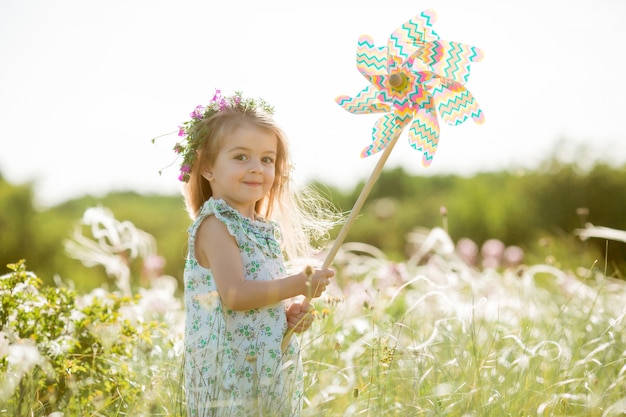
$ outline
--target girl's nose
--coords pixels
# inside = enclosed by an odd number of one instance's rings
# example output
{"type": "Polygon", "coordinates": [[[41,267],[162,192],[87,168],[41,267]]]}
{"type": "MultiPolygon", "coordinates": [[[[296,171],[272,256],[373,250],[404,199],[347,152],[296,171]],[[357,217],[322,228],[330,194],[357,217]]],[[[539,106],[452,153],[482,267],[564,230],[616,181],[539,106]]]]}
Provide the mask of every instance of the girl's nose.
{"type": "Polygon", "coordinates": [[[252,172],[257,173],[262,171],[262,168],[261,161],[256,159],[251,159],[250,164],[250,172],[252,172]]]}

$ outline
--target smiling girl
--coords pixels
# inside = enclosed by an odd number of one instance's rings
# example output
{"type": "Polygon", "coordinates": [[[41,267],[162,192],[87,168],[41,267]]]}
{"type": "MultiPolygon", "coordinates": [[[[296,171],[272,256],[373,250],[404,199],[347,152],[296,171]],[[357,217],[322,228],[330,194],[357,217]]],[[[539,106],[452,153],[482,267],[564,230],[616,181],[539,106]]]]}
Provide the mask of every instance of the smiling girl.
{"type": "Polygon", "coordinates": [[[299,416],[302,408],[303,383],[302,364],[297,338],[291,339],[288,348],[281,352],[281,342],[288,329],[298,332],[306,331],[311,325],[311,314],[298,303],[285,302],[299,295],[319,297],[335,274],[331,269],[319,269],[308,275],[303,272],[291,275],[287,273],[283,253],[291,258],[311,253],[309,244],[312,233],[325,233],[334,222],[307,215],[290,189],[290,162],[285,135],[272,119],[272,108],[263,100],[245,99],[240,93],[224,98],[218,90],[208,107],[198,106],[178,133],[185,139],[174,148],[183,158],[180,179],[185,182],[184,195],[193,223],[189,229],[189,250],[184,274],[186,319],[185,328],[185,386],[189,416],[299,416]]]}

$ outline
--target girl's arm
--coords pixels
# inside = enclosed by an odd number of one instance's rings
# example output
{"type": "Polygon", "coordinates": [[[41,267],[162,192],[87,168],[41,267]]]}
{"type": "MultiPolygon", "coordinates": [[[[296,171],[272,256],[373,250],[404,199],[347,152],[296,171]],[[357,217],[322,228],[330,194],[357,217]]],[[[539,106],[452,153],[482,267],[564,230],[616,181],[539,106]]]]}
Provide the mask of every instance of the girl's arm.
{"type": "Polygon", "coordinates": [[[310,279],[303,273],[293,275],[278,279],[263,281],[257,281],[245,280],[244,270],[236,240],[228,231],[226,225],[213,216],[209,216],[202,223],[198,229],[195,245],[195,257],[201,265],[212,270],[214,279],[223,304],[233,310],[248,310],[274,304],[285,299],[300,295],[318,297],[322,294],[335,272],[330,269],[316,270],[310,279]]]}

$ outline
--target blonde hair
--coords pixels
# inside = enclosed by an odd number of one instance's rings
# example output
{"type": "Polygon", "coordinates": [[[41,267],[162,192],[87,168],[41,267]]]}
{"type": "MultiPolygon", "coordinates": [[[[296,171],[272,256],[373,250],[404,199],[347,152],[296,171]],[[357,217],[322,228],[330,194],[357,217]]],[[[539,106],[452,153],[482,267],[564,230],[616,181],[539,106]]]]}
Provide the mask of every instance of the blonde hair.
{"type": "Polygon", "coordinates": [[[311,255],[314,248],[312,242],[325,238],[338,219],[329,203],[311,188],[306,188],[296,193],[292,188],[290,179],[291,163],[286,135],[269,114],[260,107],[227,107],[195,124],[192,133],[201,143],[197,150],[197,157],[189,173],[189,179],[184,185],[183,189],[187,210],[192,219],[196,219],[203,205],[213,194],[209,181],[201,175],[204,170],[213,166],[226,138],[234,133],[236,129],[242,126],[252,126],[274,134],[277,139],[277,153],[275,161],[275,177],[274,182],[267,195],[257,202],[255,209],[256,213],[266,219],[275,221],[280,225],[283,238],[281,243],[288,259],[311,255]]]}

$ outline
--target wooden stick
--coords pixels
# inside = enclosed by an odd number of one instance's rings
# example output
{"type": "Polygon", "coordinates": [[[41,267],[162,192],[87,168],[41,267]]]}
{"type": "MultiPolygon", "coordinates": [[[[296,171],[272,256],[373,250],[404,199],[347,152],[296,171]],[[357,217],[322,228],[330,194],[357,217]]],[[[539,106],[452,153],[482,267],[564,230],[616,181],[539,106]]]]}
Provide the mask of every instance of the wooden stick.
{"type": "MultiPolygon", "coordinates": [[[[321,268],[322,269],[328,268],[333,262],[335,257],[348,234],[350,229],[378,178],[392,150],[400,135],[399,134],[388,143],[370,176],[363,188],[348,217],[332,246],[321,268]]],[[[284,337],[281,346],[283,353],[284,353],[294,332],[289,328],[284,337]]],[[[301,304],[305,310],[310,304],[312,298],[306,297],[301,304]]]]}

